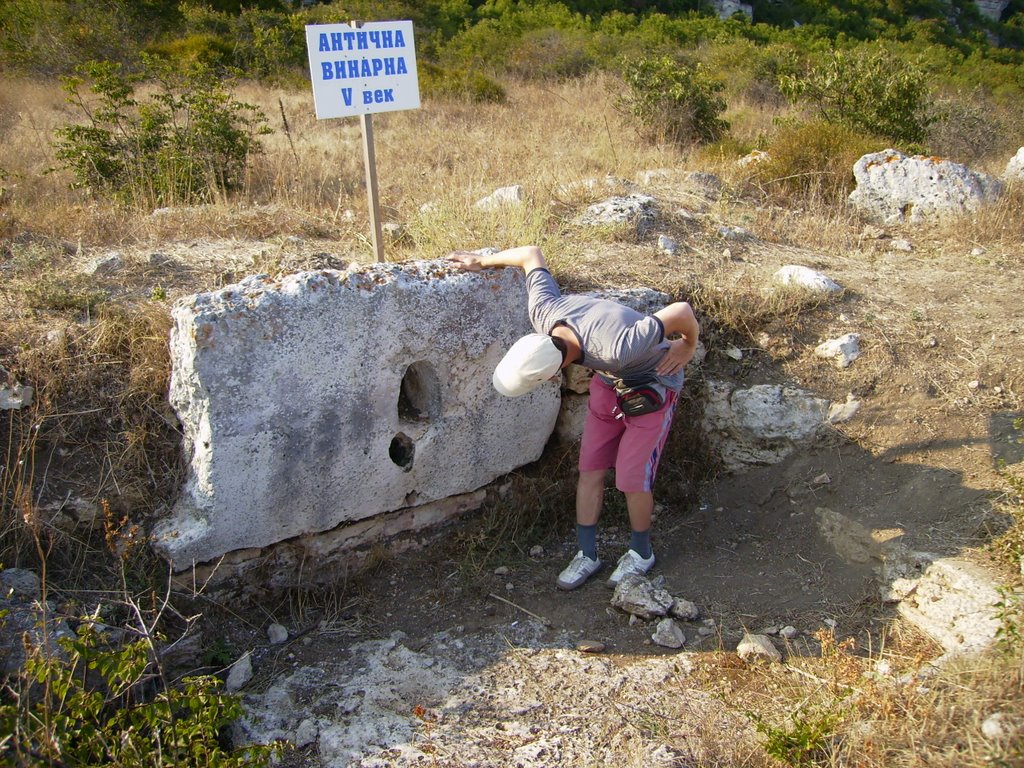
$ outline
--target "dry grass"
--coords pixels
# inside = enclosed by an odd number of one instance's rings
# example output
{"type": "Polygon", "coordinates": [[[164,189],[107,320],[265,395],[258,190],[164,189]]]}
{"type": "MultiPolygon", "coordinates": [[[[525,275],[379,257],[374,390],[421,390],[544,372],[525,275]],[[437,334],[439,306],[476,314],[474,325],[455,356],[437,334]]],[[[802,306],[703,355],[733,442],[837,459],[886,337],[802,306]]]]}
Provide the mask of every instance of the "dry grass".
{"type": "MultiPolygon", "coordinates": [[[[157,286],[173,295],[222,284],[247,269],[275,272],[324,264],[309,251],[332,253],[340,260],[370,260],[360,132],[356,121],[316,121],[308,94],[245,85],[235,95],[262,108],[273,128],[238,200],[153,213],[118,209],[67,189],[67,176],[53,172],[52,131],[72,116],[55,86],[9,80],[0,83],[0,167],[5,175],[0,205],[0,362],[13,378],[36,386],[36,402],[29,410],[0,412],[0,436],[6,445],[0,482],[0,559],[6,566],[32,561],[35,549],[20,520],[38,509],[43,494],[81,493],[114,502],[114,514],[142,519],[172,496],[180,480],[179,437],[166,407],[168,303],[149,299],[157,286]],[[102,249],[149,250],[171,241],[218,241],[222,258],[174,276],[133,261],[114,284],[77,272],[85,255],[102,249]],[[261,251],[250,260],[231,261],[232,242],[260,241],[261,251]],[[315,243],[312,249],[293,246],[290,236],[315,243]]],[[[391,260],[439,257],[453,249],[540,242],[559,276],[572,286],[650,285],[692,301],[708,319],[709,338],[751,339],[767,325],[794,326],[817,305],[805,295],[763,291],[765,263],[743,264],[744,246],[724,242],[713,233],[718,222],[741,223],[783,251],[788,247],[851,255],[860,249],[862,223],[849,212],[810,196],[796,208],[761,195],[753,205],[735,156],[768,133],[780,108],[751,98],[733,103],[734,140],[694,154],[673,146],[649,146],[615,115],[613,82],[597,76],[556,85],[512,84],[507,105],[425,104],[421,110],[375,116],[374,125],[383,212],[406,233],[387,248],[391,260]],[[681,256],[669,257],[627,232],[584,232],[570,222],[587,204],[627,189],[638,172],[657,168],[680,171],[651,194],[665,195],[700,218],[665,212],[666,230],[684,245],[681,256]],[[521,183],[528,205],[485,213],[472,205],[497,187],[521,183]],[[722,199],[711,200],[689,185],[681,170],[716,171],[726,183],[722,199]]],[[[945,667],[933,677],[903,683],[898,675],[921,664],[920,639],[895,636],[881,649],[839,647],[796,672],[787,668],[740,670],[711,666],[703,681],[740,711],[759,712],[779,730],[791,727],[790,713],[838,715],[812,764],[856,767],[1021,765],[1020,742],[998,745],[979,737],[980,720],[997,710],[1024,717],[1021,650],[945,667]],[[876,674],[883,660],[893,673],[876,674]]],[[[930,237],[950,249],[985,248],[985,258],[1019,269],[1019,245],[1024,236],[1024,194],[1019,188],[968,222],[936,229],[930,237]]],[[[499,505],[467,544],[467,569],[480,571],[494,554],[495,541],[528,541],[549,516],[538,501],[531,518],[513,517],[499,505]]],[[[711,467],[697,442],[699,402],[683,403],[690,430],[675,430],[664,480],[686,490],[711,467]]],[[[47,546],[66,551],[62,569],[71,579],[104,550],[92,529],[59,530],[44,520],[47,546]]],[[[515,493],[564,505],[572,484],[513,478],[515,493]]],[[[725,765],[738,753],[711,727],[701,738],[703,765],[725,765]]],[[[292,613],[344,613],[344,606],[326,600],[289,605],[292,613]]],[[[756,751],[743,764],[757,766],[779,764],[756,751]]]]}

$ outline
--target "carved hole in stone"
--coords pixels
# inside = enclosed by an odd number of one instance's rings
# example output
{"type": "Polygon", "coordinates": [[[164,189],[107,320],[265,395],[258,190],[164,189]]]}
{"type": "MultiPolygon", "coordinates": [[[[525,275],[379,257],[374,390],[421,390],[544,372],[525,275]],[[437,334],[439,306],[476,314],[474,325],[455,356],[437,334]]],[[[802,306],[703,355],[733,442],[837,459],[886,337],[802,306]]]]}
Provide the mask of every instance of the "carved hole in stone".
{"type": "Polygon", "coordinates": [[[406,435],[399,431],[392,440],[389,449],[389,455],[394,464],[400,467],[407,472],[411,470],[413,463],[415,448],[413,441],[406,435]]]}
{"type": "Polygon", "coordinates": [[[438,417],[441,411],[441,391],[439,378],[434,368],[427,362],[420,361],[412,364],[407,368],[401,382],[398,404],[398,413],[401,420],[415,422],[426,422],[438,417]]]}

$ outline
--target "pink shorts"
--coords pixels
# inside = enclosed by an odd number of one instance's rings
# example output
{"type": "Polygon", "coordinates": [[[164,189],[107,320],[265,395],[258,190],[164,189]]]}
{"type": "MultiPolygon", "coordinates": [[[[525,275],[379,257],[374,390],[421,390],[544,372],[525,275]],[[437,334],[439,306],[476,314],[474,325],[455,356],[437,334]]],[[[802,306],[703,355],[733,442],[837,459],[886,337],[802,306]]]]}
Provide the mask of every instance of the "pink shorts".
{"type": "Polygon", "coordinates": [[[664,445],[672,422],[677,393],[669,389],[666,404],[658,411],[640,416],[622,416],[617,407],[615,389],[595,374],[591,380],[588,407],[580,449],[579,470],[583,472],[612,469],[616,470],[616,487],[624,493],[651,492],[664,445]]]}

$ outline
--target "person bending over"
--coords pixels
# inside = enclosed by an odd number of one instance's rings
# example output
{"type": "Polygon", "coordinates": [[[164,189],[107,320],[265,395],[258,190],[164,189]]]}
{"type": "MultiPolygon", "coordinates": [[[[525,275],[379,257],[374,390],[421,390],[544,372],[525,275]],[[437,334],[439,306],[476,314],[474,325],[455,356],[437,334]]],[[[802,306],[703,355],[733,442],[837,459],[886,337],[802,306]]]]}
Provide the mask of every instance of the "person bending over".
{"type": "Polygon", "coordinates": [[[526,394],[573,362],[594,370],[581,442],[576,500],[577,554],[557,578],[556,585],[563,590],[577,589],[603,566],[597,552],[597,526],[603,503],[606,472],[614,468],[616,487],[625,495],[631,531],[629,545],[607,582],[613,588],[628,574],[646,574],[656,562],[650,539],[653,508],[653,483],[684,378],[684,369],[695,353],[700,328],[691,306],[685,302],[675,302],[649,316],[616,302],[582,295],[563,295],[547,267],[540,247],[520,246],[489,255],[457,250],[447,257],[465,272],[507,266],[521,267],[526,274],[529,319],[535,331],[515,342],[494,370],[493,385],[503,396],[516,397],[526,394]]]}

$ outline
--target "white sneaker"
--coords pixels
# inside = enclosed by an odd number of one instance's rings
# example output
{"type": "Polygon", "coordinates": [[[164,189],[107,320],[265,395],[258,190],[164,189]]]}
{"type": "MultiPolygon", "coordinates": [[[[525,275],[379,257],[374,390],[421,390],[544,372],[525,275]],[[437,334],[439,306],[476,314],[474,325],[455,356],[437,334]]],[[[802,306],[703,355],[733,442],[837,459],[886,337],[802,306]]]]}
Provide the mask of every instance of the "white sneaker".
{"type": "Polygon", "coordinates": [[[580,549],[569,564],[559,575],[555,585],[562,590],[574,590],[583,584],[595,573],[601,568],[601,561],[597,559],[592,559],[588,557],[580,549]]]}
{"type": "Polygon", "coordinates": [[[653,567],[655,560],[653,550],[650,557],[645,559],[632,549],[628,549],[626,553],[619,559],[617,566],[607,581],[607,585],[612,588],[616,587],[623,578],[628,575],[644,575],[653,567]]]}

